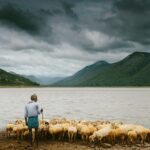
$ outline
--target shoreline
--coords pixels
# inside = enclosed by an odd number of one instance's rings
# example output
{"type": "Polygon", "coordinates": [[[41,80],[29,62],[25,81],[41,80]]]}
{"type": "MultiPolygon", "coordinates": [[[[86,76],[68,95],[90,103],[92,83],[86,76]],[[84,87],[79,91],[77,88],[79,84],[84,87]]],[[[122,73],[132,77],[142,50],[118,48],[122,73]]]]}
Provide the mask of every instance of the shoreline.
{"type": "Polygon", "coordinates": [[[86,142],[78,141],[73,142],[69,142],[65,140],[61,141],[51,140],[39,140],[39,146],[37,149],[35,143],[33,147],[27,147],[29,146],[29,142],[26,140],[16,140],[15,138],[9,137],[11,138],[6,137],[6,133],[5,131],[1,131],[0,134],[0,150],[22,150],[26,149],[31,150],[67,150],[150,150],[150,144],[140,145],[139,144],[135,145],[121,145],[117,144],[114,146],[109,145],[111,144],[106,144],[106,143],[99,145],[101,144],[91,144],[86,142]]]}
{"type": "Polygon", "coordinates": [[[107,89],[111,88],[115,88],[115,89],[119,88],[123,89],[121,88],[137,88],[138,89],[143,88],[147,89],[150,88],[150,86],[0,86],[0,89],[7,88],[67,88],[65,89],[70,88],[80,88],[84,89],[85,88],[90,88],[88,89],[92,88],[96,89],[101,88],[109,88],[107,89]]]}

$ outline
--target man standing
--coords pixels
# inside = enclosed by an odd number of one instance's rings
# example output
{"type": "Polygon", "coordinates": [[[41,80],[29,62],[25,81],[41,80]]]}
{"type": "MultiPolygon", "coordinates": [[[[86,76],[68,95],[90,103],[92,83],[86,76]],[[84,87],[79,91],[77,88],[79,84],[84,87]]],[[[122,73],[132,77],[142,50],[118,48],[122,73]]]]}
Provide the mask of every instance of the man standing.
{"type": "Polygon", "coordinates": [[[32,130],[34,127],[35,131],[35,140],[37,144],[38,147],[38,132],[39,124],[38,115],[43,112],[43,109],[41,109],[40,111],[39,106],[37,102],[37,95],[35,94],[34,93],[31,97],[31,101],[29,102],[28,103],[25,107],[25,122],[29,129],[29,135],[31,147],[33,143],[32,142],[32,130]]]}

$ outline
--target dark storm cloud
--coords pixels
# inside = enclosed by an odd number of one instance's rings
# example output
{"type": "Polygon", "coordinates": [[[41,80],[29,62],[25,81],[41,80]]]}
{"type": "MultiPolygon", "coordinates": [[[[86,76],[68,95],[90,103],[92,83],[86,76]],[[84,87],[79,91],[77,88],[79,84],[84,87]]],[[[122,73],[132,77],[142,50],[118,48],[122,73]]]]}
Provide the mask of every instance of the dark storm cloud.
{"type": "MultiPolygon", "coordinates": [[[[49,1],[45,0],[40,6],[40,0],[34,1],[27,0],[29,1],[22,0],[20,1],[16,0],[10,1],[12,0],[5,0],[7,1],[1,0],[0,3],[0,23],[1,23],[15,29],[15,30],[19,29],[27,32],[30,33],[38,35],[44,35],[42,34],[46,31],[43,29],[48,28],[50,31],[51,29],[49,24],[49,26],[45,23],[47,23],[47,20],[49,20],[51,16],[54,16],[62,13],[63,12],[59,9],[61,5],[60,5],[58,9],[55,5],[50,5],[49,1]]],[[[55,4],[57,4],[56,2],[55,4]]]]}
{"type": "Polygon", "coordinates": [[[57,0],[53,1],[49,0],[0,0],[0,46],[1,58],[0,65],[5,67],[7,69],[11,70],[15,64],[18,64],[13,70],[17,72],[21,72],[29,67],[30,69],[24,73],[29,74],[31,71],[34,74],[44,73],[49,75],[53,69],[53,74],[65,74],[69,75],[87,65],[101,59],[112,62],[119,60],[131,53],[135,51],[145,51],[150,52],[150,1],[148,0],[57,0]],[[33,61],[29,62],[29,57],[31,60],[33,54],[36,57],[33,61]],[[36,68],[37,63],[39,66],[35,72],[33,68],[36,68]]]}
{"type": "Polygon", "coordinates": [[[65,14],[74,19],[77,19],[77,15],[76,14],[73,10],[73,9],[75,6],[75,4],[71,3],[70,3],[63,1],[62,3],[63,9],[64,7],[65,14]]]}
{"type": "Polygon", "coordinates": [[[136,13],[141,13],[141,12],[143,13],[149,11],[150,5],[150,1],[148,0],[131,0],[133,1],[129,0],[116,0],[114,4],[115,4],[118,9],[122,11],[128,11],[136,13]]]}
{"type": "Polygon", "coordinates": [[[149,40],[150,32],[150,20],[148,19],[150,14],[150,1],[148,0],[131,0],[133,1],[127,0],[114,0],[113,6],[114,16],[110,18],[103,20],[101,20],[100,18],[99,23],[101,23],[100,28],[107,34],[119,37],[126,41],[130,41],[137,42],[143,44],[150,44],[150,38],[149,40]]]}
{"type": "Polygon", "coordinates": [[[40,24],[41,25],[39,20],[42,18],[37,17],[33,14],[26,10],[27,11],[21,10],[23,9],[16,8],[10,4],[9,4],[5,6],[0,9],[0,21],[5,24],[9,26],[13,26],[31,33],[35,33],[39,32],[40,28],[40,24]]]}

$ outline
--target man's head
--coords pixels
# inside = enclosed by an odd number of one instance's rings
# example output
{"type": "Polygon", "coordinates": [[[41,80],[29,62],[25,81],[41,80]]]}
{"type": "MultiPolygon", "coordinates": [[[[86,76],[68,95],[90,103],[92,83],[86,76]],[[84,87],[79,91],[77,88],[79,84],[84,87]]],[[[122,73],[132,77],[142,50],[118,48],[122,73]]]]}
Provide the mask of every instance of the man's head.
{"type": "Polygon", "coordinates": [[[32,95],[31,96],[31,100],[36,102],[37,100],[37,96],[38,95],[34,94],[32,95]]]}

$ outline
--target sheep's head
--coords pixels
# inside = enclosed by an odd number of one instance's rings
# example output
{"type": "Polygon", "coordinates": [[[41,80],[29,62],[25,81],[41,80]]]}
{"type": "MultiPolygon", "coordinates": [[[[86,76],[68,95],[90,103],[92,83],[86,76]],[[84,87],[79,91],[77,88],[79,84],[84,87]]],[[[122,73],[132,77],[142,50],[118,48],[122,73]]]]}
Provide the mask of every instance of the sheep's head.
{"type": "Polygon", "coordinates": [[[94,138],[95,140],[95,136],[93,135],[92,134],[89,138],[89,140],[91,143],[95,141],[94,138]]]}
{"type": "Polygon", "coordinates": [[[21,120],[16,120],[15,124],[17,124],[15,125],[20,124],[24,122],[21,120]]]}

